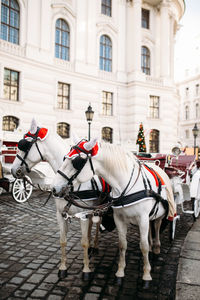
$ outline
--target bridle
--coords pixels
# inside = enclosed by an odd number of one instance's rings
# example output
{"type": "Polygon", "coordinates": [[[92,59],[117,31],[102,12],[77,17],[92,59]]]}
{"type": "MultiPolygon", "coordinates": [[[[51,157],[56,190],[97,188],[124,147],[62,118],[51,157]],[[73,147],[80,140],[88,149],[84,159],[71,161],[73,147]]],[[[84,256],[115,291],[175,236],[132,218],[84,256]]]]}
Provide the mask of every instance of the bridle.
{"type": "Polygon", "coordinates": [[[24,160],[26,159],[33,144],[35,144],[38,151],[43,162],[44,160],[43,156],[42,154],[37,143],[38,137],[39,132],[41,128],[37,127],[37,129],[36,133],[32,135],[33,134],[27,133],[25,134],[23,139],[19,141],[18,146],[19,150],[20,150],[26,153],[25,154],[24,157],[21,157],[18,153],[16,156],[21,162],[21,166],[25,165],[26,169],[26,170],[29,174],[31,171],[26,161],[24,160]],[[26,139],[27,137],[31,137],[32,139],[32,141],[27,141],[26,139]]]}
{"type": "MultiPolygon", "coordinates": [[[[89,160],[93,175],[95,175],[94,166],[93,168],[91,151],[88,151],[80,147],[79,146],[82,141],[87,141],[85,140],[81,140],[78,144],[72,147],[70,151],[75,150],[76,150],[77,154],[75,158],[72,158],[72,164],[74,168],[76,171],[70,178],[63,172],[60,170],[57,171],[61,176],[67,180],[67,186],[68,186],[72,187],[74,179],[76,179],[84,167],[88,160],[89,160]],[[79,155],[82,153],[83,153],[87,156],[84,158],[83,158],[79,155]]],[[[64,161],[66,158],[67,157],[64,157],[64,161]]]]}

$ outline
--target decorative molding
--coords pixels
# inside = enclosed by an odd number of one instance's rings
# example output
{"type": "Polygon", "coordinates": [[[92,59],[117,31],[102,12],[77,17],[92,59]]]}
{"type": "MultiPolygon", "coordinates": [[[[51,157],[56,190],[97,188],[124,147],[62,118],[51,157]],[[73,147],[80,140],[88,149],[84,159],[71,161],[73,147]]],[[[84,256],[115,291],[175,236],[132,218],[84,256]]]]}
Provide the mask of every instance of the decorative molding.
{"type": "Polygon", "coordinates": [[[65,3],[61,4],[63,3],[59,3],[57,4],[51,4],[51,7],[54,9],[59,9],[59,13],[66,15],[69,13],[74,19],[76,17],[76,13],[65,3]]]}
{"type": "Polygon", "coordinates": [[[96,25],[97,27],[108,28],[112,31],[116,33],[118,32],[118,29],[116,27],[109,23],[103,22],[100,22],[96,23],[96,25]]]}
{"type": "Polygon", "coordinates": [[[5,52],[11,54],[18,56],[24,57],[25,55],[25,47],[23,47],[19,45],[12,43],[2,40],[0,40],[0,50],[5,52]]]}
{"type": "Polygon", "coordinates": [[[65,70],[73,72],[71,71],[74,71],[74,65],[69,61],[64,60],[62,59],[54,58],[54,65],[65,70]]]}

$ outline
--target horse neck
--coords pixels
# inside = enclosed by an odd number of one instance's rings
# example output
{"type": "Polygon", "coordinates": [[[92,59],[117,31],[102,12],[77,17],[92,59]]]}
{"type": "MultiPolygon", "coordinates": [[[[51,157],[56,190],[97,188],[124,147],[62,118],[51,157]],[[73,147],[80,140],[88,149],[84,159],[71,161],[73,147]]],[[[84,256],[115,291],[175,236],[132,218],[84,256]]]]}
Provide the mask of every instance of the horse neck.
{"type": "Polygon", "coordinates": [[[45,149],[46,150],[45,157],[46,161],[50,164],[55,173],[56,173],[62,164],[64,155],[65,155],[68,153],[69,149],[64,143],[59,136],[53,136],[49,134],[50,135],[46,138],[45,149]]]}
{"type": "Polygon", "coordinates": [[[115,168],[110,169],[107,163],[105,163],[106,159],[106,154],[102,155],[102,151],[97,157],[94,162],[95,166],[95,170],[96,174],[104,178],[107,183],[112,186],[112,196],[115,197],[119,197],[124,190],[126,188],[129,181],[131,179],[130,185],[131,184],[133,183],[137,173],[138,167],[137,165],[134,165],[134,163],[130,161],[127,168],[122,169],[118,169],[117,163],[115,168]]]}

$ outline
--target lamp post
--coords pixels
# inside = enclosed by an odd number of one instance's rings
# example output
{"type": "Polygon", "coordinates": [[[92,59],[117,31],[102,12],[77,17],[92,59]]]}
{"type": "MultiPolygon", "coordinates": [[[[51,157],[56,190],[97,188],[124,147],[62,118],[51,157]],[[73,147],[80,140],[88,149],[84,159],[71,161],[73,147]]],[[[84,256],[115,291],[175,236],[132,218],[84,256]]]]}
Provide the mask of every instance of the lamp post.
{"type": "Polygon", "coordinates": [[[85,110],[86,119],[88,123],[88,141],[90,141],[90,129],[91,123],[93,119],[94,111],[92,110],[91,103],[89,103],[89,105],[86,111],[85,110]]]}
{"type": "Polygon", "coordinates": [[[196,146],[196,139],[198,135],[199,130],[197,126],[197,123],[195,123],[194,128],[192,130],[194,138],[194,154],[196,157],[196,150],[195,152],[196,146]]]}

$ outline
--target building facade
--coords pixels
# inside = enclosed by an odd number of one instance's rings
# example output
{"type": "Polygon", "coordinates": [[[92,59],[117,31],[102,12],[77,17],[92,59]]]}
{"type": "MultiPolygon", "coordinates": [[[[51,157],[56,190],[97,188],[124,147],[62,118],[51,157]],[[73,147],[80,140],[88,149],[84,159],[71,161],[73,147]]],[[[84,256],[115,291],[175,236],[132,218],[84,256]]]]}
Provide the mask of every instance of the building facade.
{"type": "Polygon", "coordinates": [[[3,140],[12,141],[17,141],[29,126],[33,116],[41,126],[45,126],[58,133],[64,138],[70,137],[73,131],[81,137],[87,137],[88,125],[85,116],[85,112],[90,102],[95,115],[91,125],[91,136],[120,144],[128,144],[132,150],[136,150],[136,141],[140,123],[143,123],[147,147],[147,151],[168,153],[177,141],[177,134],[179,101],[174,80],[174,41],[179,21],[185,11],[184,0],[33,0],[1,0],[0,71],[0,129],[3,140]]]}

